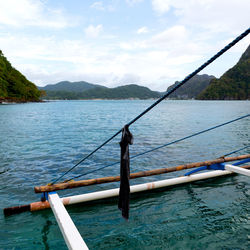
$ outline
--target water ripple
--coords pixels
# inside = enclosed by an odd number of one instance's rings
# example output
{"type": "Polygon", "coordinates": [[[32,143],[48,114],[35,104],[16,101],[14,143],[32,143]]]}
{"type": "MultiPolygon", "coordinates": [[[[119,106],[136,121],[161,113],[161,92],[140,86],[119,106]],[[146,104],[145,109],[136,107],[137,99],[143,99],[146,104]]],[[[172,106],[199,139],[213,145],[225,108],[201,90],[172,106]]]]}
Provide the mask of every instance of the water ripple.
{"type": "MultiPolygon", "coordinates": [[[[151,192],[132,195],[131,201],[130,218],[128,222],[123,220],[117,207],[117,198],[67,208],[90,249],[204,249],[248,249],[249,219],[249,180],[243,176],[232,176],[224,178],[206,181],[151,192]]],[[[152,101],[66,101],[19,105],[0,105],[0,208],[25,204],[41,199],[32,191],[35,185],[45,184],[58,177],[70,168],[105,140],[152,103],[152,101]]],[[[171,141],[248,113],[250,108],[250,102],[211,102],[189,101],[165,101],[131,127],[136,142],[129,148],[132,156],[171,141]]],[[[174,166],[186,163],[213,159],[249,143],[250,123],[246,119],[220,129],[159,150],[131,161],[131,172],[174,166]]],[[[0,213],[0,249],[67,249],[53,215],[49,210],[35,213],[26,213],[5,218],[0,213]]],[[[116,139],[72,172],[69,178],[119,160],[119,135],[116,139]]],[[[85,187],[75,190],[61,191],[60,195],[70,195],[118,187],[120,183],[110,183],[105,185],[85,187]]],[[[119,164],[87,176],[85,178],[92,178],[119,174],[119,164]]],[[[130,181],[134,184],[162,179],[180,175],[178,172],[159,176],[154,176],[130,181]]],[[[250,153],[248,148],[243,153],[250,153]]]]}

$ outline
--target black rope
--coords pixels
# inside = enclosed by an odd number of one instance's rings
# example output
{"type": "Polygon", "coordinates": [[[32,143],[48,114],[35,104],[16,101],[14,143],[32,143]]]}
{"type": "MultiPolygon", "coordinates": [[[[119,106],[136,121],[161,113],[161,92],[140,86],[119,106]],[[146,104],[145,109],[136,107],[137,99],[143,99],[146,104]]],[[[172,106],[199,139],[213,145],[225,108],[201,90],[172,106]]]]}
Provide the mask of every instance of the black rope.
{"type": "MultiPolygon", "coordinates": [[[[229,124],[248,117],[250,116],[250,114],[248,114],[235,119],[234,119],[224,123],[217,125],[201,131],[193,134],[176,140],[162,145],[149,150],[135,155],[130,157],[131,160],[138,157],[162,148],[185,140],[190,138],[201,134],[215,129],[229,124]]],[[[81,177],[95,172],[120,163],[120,161],[118,161],[113,163],[87,172],[83,174],[78,175],[72,178],[67,180],[68,181],[79,178],[81,177]]],[[[250,145],[235,151],[228,154],[224,155],[224,157],[229,155],[240,151],[248,147],[250,147],[250,145]]]]}
{"type": "MultiPolygon", "coordinates": [[[[226,46],[215,55],[197,69],[178,84],[167,92],[167,93],[160,98],[154,103],[136,117],[127,124],[129,126],[136,122],[136,121],[148,112],[166,98],[172,93],[180,87],[206,67],[223,54],[241,40],[249,34],[250,30],[250,28],[249,28],[226,46]]],[[[119,134],[123,131],[121,129],[117,132],[107,140],[94,150],[76,164],[68,170],[58,178],[51,183],[54,184],[71,171],[76,167],[83,162],[92,155],[109,142],[119,134]]]]}
{"type": "Polygon", "coordinates": [[[171,89],[164,95],[149,107],[139,115],[127,124],[130,126],[131,125],[154,107],[160,103],[160,102],[166,98],[172,93],[184,84],[194,76],[210,64],[224,53],[232,47],[242,39],[249,34],[250,30],[250,28],[243,33],[226,46],[220,51],[206,62],[202,65],[199,68],[189,75],[183,80],[181,82],[171,89]]]}
{"type": "Polygon", "coordinates": [[[115,134],[107,140],[93,151],[85,157],[72,167],[63,174],[58,178],[54,181],[51,183],[54,184],[63,177],[71,171],[76,167],[79,165],[88,158],[101,148],[114,138],[122,131],[122,129],[120,130],[115,134]]]}
{"type": "Polygon", "coordinates": [[[231,152],[224,155],[220,157],[220,158],[228,156],[243,150],[250,147],[250,144],[246,146],[231,152]]]}

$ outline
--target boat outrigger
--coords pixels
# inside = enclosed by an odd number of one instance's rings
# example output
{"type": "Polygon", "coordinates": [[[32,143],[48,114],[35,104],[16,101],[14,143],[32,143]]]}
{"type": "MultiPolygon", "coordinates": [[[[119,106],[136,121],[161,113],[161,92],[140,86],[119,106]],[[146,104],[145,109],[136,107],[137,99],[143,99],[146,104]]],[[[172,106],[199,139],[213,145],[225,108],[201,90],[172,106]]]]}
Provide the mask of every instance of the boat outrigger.
{"type": "MultiPolygon", "coordinates": [[[[149,190],[173,186],[217,177],[224,176],[236,173],[250,176],[250,165],[245,165],[239,168],[239,165],[250,162],[250,154],[233,157],[229,157],[225,158],[223,157],[213,160],[201,162],[191,163],[174,167],[164,168],[134,173],[130,174],[130,179],[133,179],[137,178],[163,174],[190,169],[196,169],[187,173],[182,176],[163,180],[130,186],[130,192],[132,193],[141,192],[149,190]],[[194,175],[194,171],[197,172],[203,170],[215,170],[197,174],[194,175]],[[226,163],[241,160],[233,164],[224,164],[226,163]]],[[[9,215],[27,211],[31,212],[46,209],[52,207],[48,199],[48,194],[54,193],[59,190],[69,189],[98,184],[120,181],[120,176],[110,176],[101,178],[67,182],[65,183],[60,183],[52,185],[40,186],[36,186],[34,189],[35,193],[43,193],[42,201],[32,203],[27,205],[5,208],[4,211],[4,215],[9,215]]],[[[67,205],[114,197],[119,195],[119,188],[112,189],[79,195],[61,198],[62,203],[66,206],[67,205]]]]}
{"type": "MultiPolygon", "coordinates": [[[[120,176],[108,177],[77,181],[73,181],[65,183],[60,183],[52,185],[40,186],[34,188],[36,193],[43,193],[45,200],[21,206],[6,208],[4,210],[4,214],[7,215],[28,211],[32,212],[49,208],[51,208],[55,216],[66,243],[69,249],[88,249],[87,246],[82,238],[66,210],[64,206],[74,204],[114,197],[119,196],[119,188],[112,189],[72,196],[60,198],[55,191],[64,189],[73,188],[97,184],[120,181],[120,176]]],[[[190,169],[194,169],[183,176],[152,182],[130,186],[130,193],[136,193],[156,189],[170,187],[182,184],[225,176],[231,175],[235,173],[250,176],[250,165],[238,166],[250,162],[250,154],[233,157],[223,157],[213,160],[202,162],[192,163],[184,165],[180,165],[175,167],[165,168],[139,172],[130,174],[130,179],[155,175],[190,169]],[[194,174],[194,173],[202,170],[210,170],[206,172],[194,174]],[[228,162],[232,162],[238,161],[233,164],[228,164],[228,162]]]]}
{"type": "MultiPolygon", "coordinates": [[[[250,160],[250,154],[241,155],[233,157],[226,157],[249,147],[250,145],[213,160],[193,163],[171,167],[139,172],[130,174],[128,146],[131,142],[126,141],[126,146],[121,151],[121,170],[124,169],[127,175],[105,177],[101,178],[76,181],[74,179],[104,168],[117,164],[117,162],[113,164],[103,167],[87,173],[78,175],[74,178],[58,183],[59,180],[119,134],[126,129],[172,93],[181,86],[242,39],[249,34],[250,29],[248,29],[219,52],[173,88],[125,126],[93,151],[54,181],[44,186],[39,186],[34,188],[36,193],[42,193],[42,197],[41,201],[15,207],[4,208],[4,215],[9,215],[27,211],[32,212],[48,208],[52,209],[67,245],[69,249],[88,249],[88,248],[67,212],[65,208],[66,205],[74,204],[108,198],[114,197],[120,195],[122,186],[118,188],[67,197],[60,198],[56,191],[92,185],[119,181],[121,182],[141,177],[144,177],[191,169],[189,172],[185,171],[184,175],[178,177],[157,181],[134,185],[125,187],[130,193],[134,193],[173,186],[203,180],[235,174],[250,176],[250,165],[246,165],[250,160]],[[207,171],[202,173],[199,171],[207,171]]],[[[250,113],[238,118],[193,134],[150,150],[135,156],[131,157],[132,158],[145,154],[166,146],[170,145],[223,126],[242,119],[250,117],[250,113]]],[[[128,204],[124,204],[126,205],[128,209],[128,204]]]]}

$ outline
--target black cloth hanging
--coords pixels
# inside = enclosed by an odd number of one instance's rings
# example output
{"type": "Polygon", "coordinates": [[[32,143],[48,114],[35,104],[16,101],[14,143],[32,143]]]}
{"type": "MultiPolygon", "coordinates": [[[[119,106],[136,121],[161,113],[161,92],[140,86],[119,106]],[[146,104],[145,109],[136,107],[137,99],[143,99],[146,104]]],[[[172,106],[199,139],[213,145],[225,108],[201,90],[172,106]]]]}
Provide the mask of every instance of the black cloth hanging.
{"type": "Polygon", "coordinates": [[[129,148],[129,144],[132,145],[133,143],[133,136],[130,132],[128,128],[128,125],[125,125],[122,131],[122,137],[120,143],[121,150],[120,161],[120,185],[119,198],[118,207],[122,212],[122,216],[126,219],[130,218],[129,217],[129,208],[130,188],[129,182],[130,174],[130,167],[129,148]]]}

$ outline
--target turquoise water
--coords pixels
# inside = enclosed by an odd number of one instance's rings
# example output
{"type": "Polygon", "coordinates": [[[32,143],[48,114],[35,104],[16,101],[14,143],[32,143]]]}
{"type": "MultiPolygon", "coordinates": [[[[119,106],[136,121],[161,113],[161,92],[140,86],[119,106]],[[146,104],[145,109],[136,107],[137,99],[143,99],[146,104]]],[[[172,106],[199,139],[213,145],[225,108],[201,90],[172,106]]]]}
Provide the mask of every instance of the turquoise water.
{"type": "MultiPolygon", "coordinates": [[[[90,249],[249,249],[250,237],[249,211],[250,183],[246,176],[231,176],[223,178],[175,187],[149,193],[133,195],[131,199],[130,218],[128,222],[122,219],[117,206],[117,198],[67,208],[77,227],[90,249]]],[[[33,186],[45,184],[58,177],[151,104],[153,101],[101,101],[65,101],[11,105],[0,105],[0,208],[26,204],[41,199],[33,191],[33,186]]],[[[136,141],[130,148],[131,156],[157,146],[249,113],[250,109],[250,101],[165,101],[130,127],[136,141]]],[[[243,146],[249,144],[250,123],[248,118],[160,150],[131,161],[131,172],[171,166],[216,158],[243,146]]],[[[28,212],[13,216],[5,217],[0,212],[0,249],[67,249],[52,212],[48,210],[34,213],[28,212]]],[[[76,168],[68,177],[74,176],[119,160],[119,145],[120,135],[116,139],[99,151],[84,164],[76,168]]],[[[60,197],[117,187],[118,183],[106,184],[59,192],[60,197]]],[[[85,178],[119,175],[119,164],[89,175],[85,178]]],[[[133,180],[131,184],[183,175],[179,172],[133,180]]],[[[250,153],[250,148],[240,153],[250,153]]]]}

